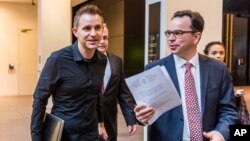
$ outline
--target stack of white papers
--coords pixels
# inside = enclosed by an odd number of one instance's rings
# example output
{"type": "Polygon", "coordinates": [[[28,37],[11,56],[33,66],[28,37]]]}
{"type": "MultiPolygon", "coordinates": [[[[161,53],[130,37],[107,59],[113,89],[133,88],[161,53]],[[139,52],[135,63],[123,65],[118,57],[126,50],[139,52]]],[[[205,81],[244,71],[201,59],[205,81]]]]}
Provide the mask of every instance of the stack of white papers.
{"type": "Polygon", "coordinates": [[[155,113],[152,118],[148,121],[148,124],[152,124],[157,118],[167,111],[179,105],[181,105],[181,100],[179,95],[165,67],[155,66],[155,67],[133,76],[126,79],[125,80],[137,104],[145,104],[155,109],[155,113]]]}

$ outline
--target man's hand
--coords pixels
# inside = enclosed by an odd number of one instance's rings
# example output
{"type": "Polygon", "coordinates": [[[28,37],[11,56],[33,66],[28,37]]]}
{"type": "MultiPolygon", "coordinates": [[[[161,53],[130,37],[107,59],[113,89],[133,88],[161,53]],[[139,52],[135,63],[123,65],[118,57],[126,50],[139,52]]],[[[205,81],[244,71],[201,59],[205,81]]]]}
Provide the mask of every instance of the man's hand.
{"type": "Polygon", "coordinates": [[[98,123],[98,125],[99,137],[106,141],[108,141],[108,136],[106,130],[104,126],[104,123],[102,122],[100,123],[98,123]]]}
{"type": "Polygon", "coordinates": [[[235,89],[234,92],[235,97],[239,97],[244,95],[245,93],[243,89],[235,89]]]}
{"type": "Polygon", "coordinates": [[[147,124],[149,119],[152,117],[155,112],[155,111],[152,107],[148,107],[148,106],[144,104],[141,104],[137,105],[134,109],[135,115],[136,113],[136,118],[141,122],[145,124],[147,124]]]}
{"type": "Polygon", "coordinates": [[[204,137],[209,139],[211,141],[224,141],[224,140],[223,136],[219,133],[214,131],[209,131],[211,132],[203,132],[204,137]]]}
{"type": "Polygon", "coordinates": [[[128,132],[129,136],[134,135],[136,132],[137,128],[137,124],[133,124],[135,125],[128,125],[128,132]]]}

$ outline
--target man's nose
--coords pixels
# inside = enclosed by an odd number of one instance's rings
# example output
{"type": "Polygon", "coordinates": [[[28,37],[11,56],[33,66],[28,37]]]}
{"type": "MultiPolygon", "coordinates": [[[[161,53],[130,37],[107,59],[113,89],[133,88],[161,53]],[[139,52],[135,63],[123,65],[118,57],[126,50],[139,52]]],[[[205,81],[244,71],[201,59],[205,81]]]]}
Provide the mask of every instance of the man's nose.
{"type": "Polygon", "coordinates": [[[96,31],[94,28],[92,30],[91,28],[90,35],[96,35],[96,31]]]}
{"type": "Polygon", "coordinates": [[[101,39],[100,42],[102,44],[104,44],[104,39],[101,39]]]}

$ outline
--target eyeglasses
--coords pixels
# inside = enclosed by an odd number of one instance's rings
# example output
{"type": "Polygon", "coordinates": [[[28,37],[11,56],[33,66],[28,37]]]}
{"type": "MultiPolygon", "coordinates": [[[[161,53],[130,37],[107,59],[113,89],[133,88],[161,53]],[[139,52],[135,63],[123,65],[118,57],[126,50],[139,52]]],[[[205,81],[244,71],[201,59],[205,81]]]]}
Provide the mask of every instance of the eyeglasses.
{"type": "Polygon", "coordinates": [[[174,37],[178,38],[184,34],[187,33],[195,33],[198,31],[188,31],[176,30],[172,31],[168,30],[164,32],[167,39],[168,38],[171,36],[172,33],[174,37]]]}

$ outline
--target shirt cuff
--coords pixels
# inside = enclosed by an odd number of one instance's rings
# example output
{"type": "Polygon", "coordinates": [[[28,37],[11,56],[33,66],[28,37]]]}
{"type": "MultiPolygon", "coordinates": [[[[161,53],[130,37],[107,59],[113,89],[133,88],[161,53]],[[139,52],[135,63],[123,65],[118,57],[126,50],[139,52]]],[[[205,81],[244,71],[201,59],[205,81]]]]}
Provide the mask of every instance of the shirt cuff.
{"type": "Polygon", "coordinates": [[[224,141],[225,141],[225,140],[222,134],[219,132],[215,130],[212,130],[214,131],[210,131],[217,134],[221,136],[223,140],[224,141]]]}

